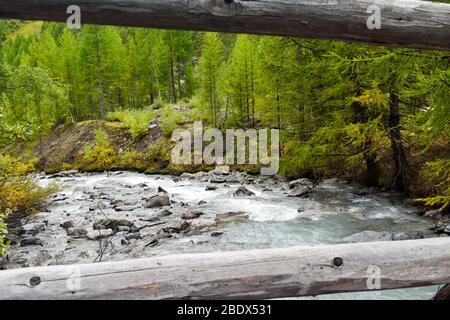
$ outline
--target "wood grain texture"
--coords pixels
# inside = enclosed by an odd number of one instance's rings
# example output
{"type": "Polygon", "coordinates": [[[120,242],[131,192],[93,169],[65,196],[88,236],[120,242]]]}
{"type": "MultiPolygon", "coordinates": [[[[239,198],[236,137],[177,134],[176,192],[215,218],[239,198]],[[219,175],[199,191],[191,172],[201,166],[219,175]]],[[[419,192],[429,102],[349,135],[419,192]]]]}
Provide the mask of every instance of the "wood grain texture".
{"type": "Polygon", "coordinates": [[[13,0],[0,0],[0,18],[14,18],[34,20],[66,21],[68,17],[66,10],[69,5],[79,5],[82,13],[82,23],[197,30],[294,36],[329,39],[380,44],[395,46],[450,50],[450,4],[412,0],[244,0],[234,0],[230,3],[224,0],[13,0]],[[371,5],[378,5],[382,11],[381,30],[368,30],[366,23],[370,15],[366,9],[371,5]]]}
{"type": "Polygon", "coordinates": [[[450,238],[434,238],[434,239],[330,245],[201,254],[175,255],[114,262],[109,262],[71,266],[55,266],[28,268],[0,271],[0,299],[225,299],[249,299],[306,296],[330,293],[362,291],[369,290],[367,283],[374,269],[379,268],[381,279],[381,289],[401,288],[450,283],[450,238]]]}

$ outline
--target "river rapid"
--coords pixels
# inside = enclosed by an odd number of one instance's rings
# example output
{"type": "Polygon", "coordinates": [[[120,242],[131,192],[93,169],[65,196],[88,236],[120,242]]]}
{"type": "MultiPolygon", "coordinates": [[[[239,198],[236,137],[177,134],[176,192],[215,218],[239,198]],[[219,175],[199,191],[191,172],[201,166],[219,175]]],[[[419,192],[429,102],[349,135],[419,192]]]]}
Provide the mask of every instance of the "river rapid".
{"type": "MultiPolygon", "coordinates": [[[[35,177],[41,186],[57,182],[63,188],[49,200],[48,209],[24,224],[16,235],[7,257],[0,261],[4,269],[32,266],[100,262],[171,254],[238,250],[369,241],[413,239],[436,236],[428,229],[434,224],[418,215],[420,209],[399,194],[382,192],[334,180],[327,180],[312,189],[309,181],[303,180],[291,184],[281,178],[249,176],[245,174],[219,171],[211,173],[185,174],[180,177],[123,172],[93,174],[70,172],[51,176],[41,175],[35,177]],[[159,200],[169,199],[171,205],[155,202],[155,194],[159,200]]],[[[308,299],[430,299],[436,291],[437,286],[420,288],[325,295],[308,299]]]]}

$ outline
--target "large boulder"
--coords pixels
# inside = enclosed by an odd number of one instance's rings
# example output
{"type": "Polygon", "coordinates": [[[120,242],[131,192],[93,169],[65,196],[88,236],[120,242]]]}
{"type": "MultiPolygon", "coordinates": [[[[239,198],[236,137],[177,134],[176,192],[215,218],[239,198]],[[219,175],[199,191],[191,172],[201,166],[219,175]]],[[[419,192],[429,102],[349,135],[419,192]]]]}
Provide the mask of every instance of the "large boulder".
{"type": "Polygon", "coordinates": [[[226,212],[228,213],[224,213],[216,214],[215,220],[218,222],[228,222],[235,221],[246,220],[249,218],[249,214],[245,212],[226,212]]]}
{"type": "Polygon", "coordinates": [[[144,205],[144,208],[154,208],[159,207],[170,206],[171,203],[169,197],[166,195],[155,195],[146,201],[144,205]]]}
{"type": "Polygon", "coordinates": [[[247,197],[256,195],[255,194],[255,193],[243,186],[239,187],[233,194],[234,197],[243,197],[247,196],[247,197]]]}

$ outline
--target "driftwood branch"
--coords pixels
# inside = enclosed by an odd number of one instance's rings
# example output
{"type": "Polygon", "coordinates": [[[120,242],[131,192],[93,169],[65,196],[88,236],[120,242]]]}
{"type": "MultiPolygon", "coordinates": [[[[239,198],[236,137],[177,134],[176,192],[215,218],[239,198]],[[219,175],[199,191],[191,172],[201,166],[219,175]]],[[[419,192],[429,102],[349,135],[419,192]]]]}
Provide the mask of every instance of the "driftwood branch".
{"type": "Polygon", "coordinates": [[[51,266],[0,271],[0,300],[7,299],[193,299],[246,299],[306,296],[342,292],[364,291],[372,289],[390,289],[450,283],[450,250],[446,250],[450,245],[450,238],[433,238],[435,239],[329,245],[319,246],[200,254],[174,255],[116,262],[109,262],[71,266],[51,266]]]}
{"type": "Polygon", "coordinates": [[[81,10],[81,22],[85,23],[177,29],[293,36],[363,42],[396,46],[450,50],[450,4],[412,0],[271,0],[96,0],[0,0],[0,18],[11,18],[56,21],[66,21],[69,15],[65,12],[70,5],[78,5],[81,10]],[[368,30],[367,21],[374,11],[367,11],[370,5],[377,5],[381,10],[381,29],[368,30]]]}

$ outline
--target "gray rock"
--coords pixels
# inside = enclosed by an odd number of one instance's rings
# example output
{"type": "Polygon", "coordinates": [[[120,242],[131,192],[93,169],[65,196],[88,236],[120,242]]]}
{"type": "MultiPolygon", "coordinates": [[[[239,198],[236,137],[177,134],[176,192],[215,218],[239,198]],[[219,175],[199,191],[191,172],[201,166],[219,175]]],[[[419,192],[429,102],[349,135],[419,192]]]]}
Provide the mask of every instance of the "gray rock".
{"type": "Polygon", "coordinates": [[[141,239],[141,235],[138,233],[132,233],[127,235],[126,234],[125,239],[129,241],[130,240],[137,240],[141,239]]]}
{"type": "Polygon", "coordinates": [[[23,239],[20,244],[22,247],[29,246],[38,246],[36,245],[42,246],[43,244],[42,240],[38,238],[32,237],[34,238],[31,238],[23,239]]]}
{"type": "Polygon", "coordinates": [[[170,200],[168,196],[164,195],[156,195],[147,200],[144,206],[146,208],[153,208],[166,206],[170,206],[170,200]]]}
{"type": "Polygon", "coordinates": [[[86,237],[88,233],[87,230],[80,228],[70,228],[66,230],[68,236],[75,238],[81,238],[86,237]]]}
{"type": "Polygon", "coordinates": [[[74,224],[73,221],[69,221],[71,220],[67,221],[66,221],[61,224],[61,227],[65,229],[66,230],[71,229],[69,228],[74,228],[74,224]]]}
{"type": "Polygon", "coordinates": [[[206,189],[204,190],[209,191],[213,191],[218,189],[218,186],[211,184],[207,184],[206,189]]]}
{"type": "Polygon", "coordinates": [[[293,189],[297,187],[306,187],[313,188],[314,185],[313,182],[308,179],[302,178],[290,182],[289,184],[289,188],[292,189],[293,189]]]}
{"type": "Polygon", "coordinates": [[[209,219],[199,218],[200,219],[190,220],[189,222],[191,231],[192,230],[201,230],[205,231],[212,227],[216,225],[216,223],[213,219],[209,219]]]}
{"type": "Polygon", "coordinates": [[[195,177],[193,174],[189,173],[184,173],[180,175],[180,178],[183,179],[194,179],[195,177]]]}
{"type": "Polygon", "coordinates": [[[130,227],[128,226],[119,226],[117,230],[119,231],[117,232],[128,232],[130,231],[130,227]]]}
{"type": "Polygon", "coordinates": [[[223,176],[213,175],[209,178],[209,182],[212,183],[225,183],[226,181],[226,177],[223,176]]]}
{"type": "Polygon", "coordinates": [[[100,230],[95,230],[88,232],[87,237],[90,240],[99,240],[110,236],[114,233],[112,229],[102,229],[100,230]]]}
{"type": "Polygon", "coordinates": [[[230,167],[227,165],[220,165],[222,166],[217,166],[214,170],[210,171],[210,174],[221,175],[229,175],[230,173],[230,167]]]}
{"type": "Polygon", "coordinates": [[[133,206],[116,206],[114,207],[115,211],[120,212],[124,212],[133,211],[141,207],[139,205],[135,205],[133,206]]]}
{"type": "Polygon", "coordinates": [[[446,234],[450,234],[450,224],[449,224],[444,228],[443,232],[446,234]]]}
{"type": "Polygon", "coordinates": [[[49,175],[48,178],[54,178],[65,177],[72,176],[80,172],[77,170],[69,170],[67,171],[63,171],[49,175]]]}
{"type": "Polygon", "coordinates": [[[159,217],[165,217],[169,216],[173,214],[170,210],[166,209],[165,209],[161,211],[156,215],[159,217]]]}
{"type": "Polygon", "coordinates": [[[249,218],[249,214],[245,212],[226,212],[228,213],[224,213],[216,214],[215,220],[218,222],[228,222],[233,221],[248,220],[249,218]]]}
{"type": "Polygon", "coordinates": [[[190,226],[190,224],[188,222],[184,221],[180,223],[173,223],[173,224],[162,229],[163,231],[164,232],[170,234],[175,233],[179,233],[183,231],[186,231],[190,226]]]}
{"type": "Polygon", "coordinates": [[[124,226],[128,227],[130,228],[134,226],[134,223],[131,221],[123,219],[101,219],[99,220],[98,220],[94,223],[93,228],[95,230],[99,230],[110,229],[116,232],[119,231],[119,227],[124,226]]]}
{"type": "Polygon", "coordinates": [[[158,194],[159,193],[167,194],[168,192],[161,187],[159,186],[157,190],[158,194]]]}
{"type": "Polygon", "coordinates": [[[426,211],[423,216],[425,218],[434,219],[438,219],[442,218],[443,215],[441,211],[437,210],[428,210],[430,211],[426,211]]]}
{"type": "Polygon", "coordinates": [[[293,189],[293,191],[287,196],[290,197],[296,197],[305,198],[309,197],[310,194],[312,190],[310,187],[302,186],[298,186],[293,189]]]}
{"type": "Polygon", "coordinates": [[[45,231],[46,228],[44,223],[32,222],[34,223],[29,223],[22,226],[22,228],[21,228],[23,233],[26,233],[34,236],[41,232],[45,231]]]}
{"type": "Polygon", "coordinates": [[[182,219],[186,220],[190,220],[199,218],[200,216],[204,214],[205,213],[198,211],[194,211],[190,210],[187,212],[183,213],[182,218],[182,219]]]}
{"type": "Polygon", "coordinates": [[[253,196],[256,194],[245,187],[243,186],[240,187],[233,193],[234,198],[235,197],[252,196],[253,196]]]}
{"type": "Polygon", "coordinates": [[[345,242],[364,242],[383,241],[392,241],[393,237],[392,233],[386,232],[366,231],[362,231],[343,238],[342,241],[345,242]]]}

